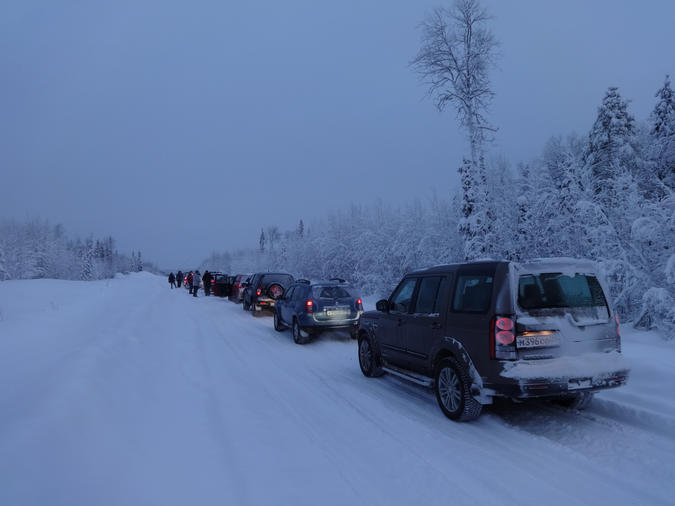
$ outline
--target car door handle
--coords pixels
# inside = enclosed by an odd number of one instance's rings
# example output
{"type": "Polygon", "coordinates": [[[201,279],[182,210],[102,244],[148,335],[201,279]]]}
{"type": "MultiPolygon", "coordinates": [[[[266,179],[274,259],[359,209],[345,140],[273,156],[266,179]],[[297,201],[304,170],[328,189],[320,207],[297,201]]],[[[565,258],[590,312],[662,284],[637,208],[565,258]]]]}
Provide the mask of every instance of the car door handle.
{"type": "Polygon", "coordinates": [[[435,322],[431,323],[431,328],[434,329],[439,329],[441,328],[441,324],[438,322],[435,322]]]}

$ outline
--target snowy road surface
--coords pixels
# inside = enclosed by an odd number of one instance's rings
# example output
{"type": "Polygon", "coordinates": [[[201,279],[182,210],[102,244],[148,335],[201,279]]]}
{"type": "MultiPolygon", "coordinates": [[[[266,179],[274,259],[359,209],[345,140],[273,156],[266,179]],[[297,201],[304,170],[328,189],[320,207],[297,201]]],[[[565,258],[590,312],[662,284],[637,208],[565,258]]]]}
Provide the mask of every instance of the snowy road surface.
{"type": "Polygon", "coordinates": [[[366,379],[358,368],[355,342],[341,336],[326,336],[303,347],[294,344],[288,332],[275,333],[270,317],[253,317],[223,298],[190,298],[184,290],[169,290],[165,279],[143,273],[106,281],[84,283],[47,280],[0,282],[0,505],[226,505],[583,504],[675,504],[675,401],[673,397],[675,347],[650,333],[632,333],[624,340],[624,352],[634,371],[629,386],[601,394],[587,412],[566,411],[547,404],[490,407],[476,423],[458,424],[444,418],[430,392],[389,377],[366,379]]]}

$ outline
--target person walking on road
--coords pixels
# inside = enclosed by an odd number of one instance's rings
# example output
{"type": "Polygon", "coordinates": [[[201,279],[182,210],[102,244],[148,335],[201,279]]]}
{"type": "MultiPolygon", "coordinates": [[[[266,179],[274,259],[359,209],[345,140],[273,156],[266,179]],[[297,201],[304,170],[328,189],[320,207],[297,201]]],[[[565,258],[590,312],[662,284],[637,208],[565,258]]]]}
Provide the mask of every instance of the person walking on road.
{"type": "Polygon", "coordinates": [[[196,270],[193,275],[193,288],[192,293],[193,297],[197,297],[197,293],[200,285],[201,276],[199,270],[196,270]]]}
{"type": "Polygon", "coordinates": [[[187,280],[189,288],[189,294],[192,294],[193,292],[193,282],[194,278],[192,270],[188,273],[187,280]]]}
{"type": "Polygon", "coordinates": [[[182,284],[184,275],[181,270],[179,270],[176,276],[176,279],[177,287],[180,288],[182,284]]]}
{"type": "Polygon", "coordinates": [[[175,283],[176,279],[173,272],[171,272],[168,277],[168,281],[171,287],[171,289],[174,289],[175,287],[175,283]]]}
{"type": "Polygon", "coordinates": [[[202,278],[204,289],[204,293],[205,297],[210,295],[211,286],[212,278],[213,280],[211,273],[207,270],[206,270],[202,278]]]}

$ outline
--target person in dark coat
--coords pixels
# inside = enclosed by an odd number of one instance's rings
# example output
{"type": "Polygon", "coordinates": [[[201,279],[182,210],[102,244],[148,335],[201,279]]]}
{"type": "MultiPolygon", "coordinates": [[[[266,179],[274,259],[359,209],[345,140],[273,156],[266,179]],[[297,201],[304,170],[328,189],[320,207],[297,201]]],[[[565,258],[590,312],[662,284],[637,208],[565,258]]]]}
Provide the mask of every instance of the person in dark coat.
{"type": "Polygon", "coordinates": [[[197,293],[199,288],[201,279],[201,275],[199,270],[196,270],[193,275],[193,288],[192,293],[193,297],[197,297],[197,293]]]}
{"type": "Polygon", "coordinates": [[[193,292],[193,280],[194,276],[193,275],[193,271],[189,272],[187,277],[187,281],[189,288],[189,293],[192,294],[193,292]]]}
{"type": "Polygon", "coordinates": [[[180,288],[182,284],[184,275],[181,270],[179,270],[176,276],[176,279],[177,287],[180,288]]]}
{"type": "Polygon", "coordinates": [[[208,270],[206,270],[202,278],[204,288],[204,292],[205,296],[210,296],[211,284],[213,278],[211,274],[208,270]]]}
{"type": "Polygon", "coordinates": [[[173,289],[174,289],[176,280],[173,272],[171,272],[168,277],[168,280],[172,290],[173,289]]]}

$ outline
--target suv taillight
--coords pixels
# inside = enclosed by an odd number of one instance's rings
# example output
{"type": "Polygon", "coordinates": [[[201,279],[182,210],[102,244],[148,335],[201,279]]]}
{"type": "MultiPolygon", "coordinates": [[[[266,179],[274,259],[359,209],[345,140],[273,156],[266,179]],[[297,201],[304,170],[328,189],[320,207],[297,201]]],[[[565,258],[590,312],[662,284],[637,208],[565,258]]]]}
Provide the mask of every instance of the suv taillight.
{"type": "Polygon", "coordinates": [[[504,316],[496,316],[492,318],[490,325],[490,355],[492,359],[517,359],[516,349],[515,322],[513,318],[504,316]]]}
{"type": "Polygon", "coordinates": [[[258,287],[256,291],[256,295],[259,296],[261,296],[262,292],[262,288],[260,287],[258,287]]]}
{"type": "Polygon", "coordinates": [[[363,299],[358,298],[356,301],[357,310],[359,311],[363,311],[362,300],[363,299]]]}
{"type": "Polygon", "coordinates": [[[306,313],[311,314],[313,313],[314,309],[314,305],[312,300],[307,300],[305,306],[306,313]]]}
{"type": "Polygon", "coordinates": [[[620,353],[621,351],[621,335],[620,322],[619,318],[618,313],[615,313],[616,331],[616,348],[620,353]]]}

